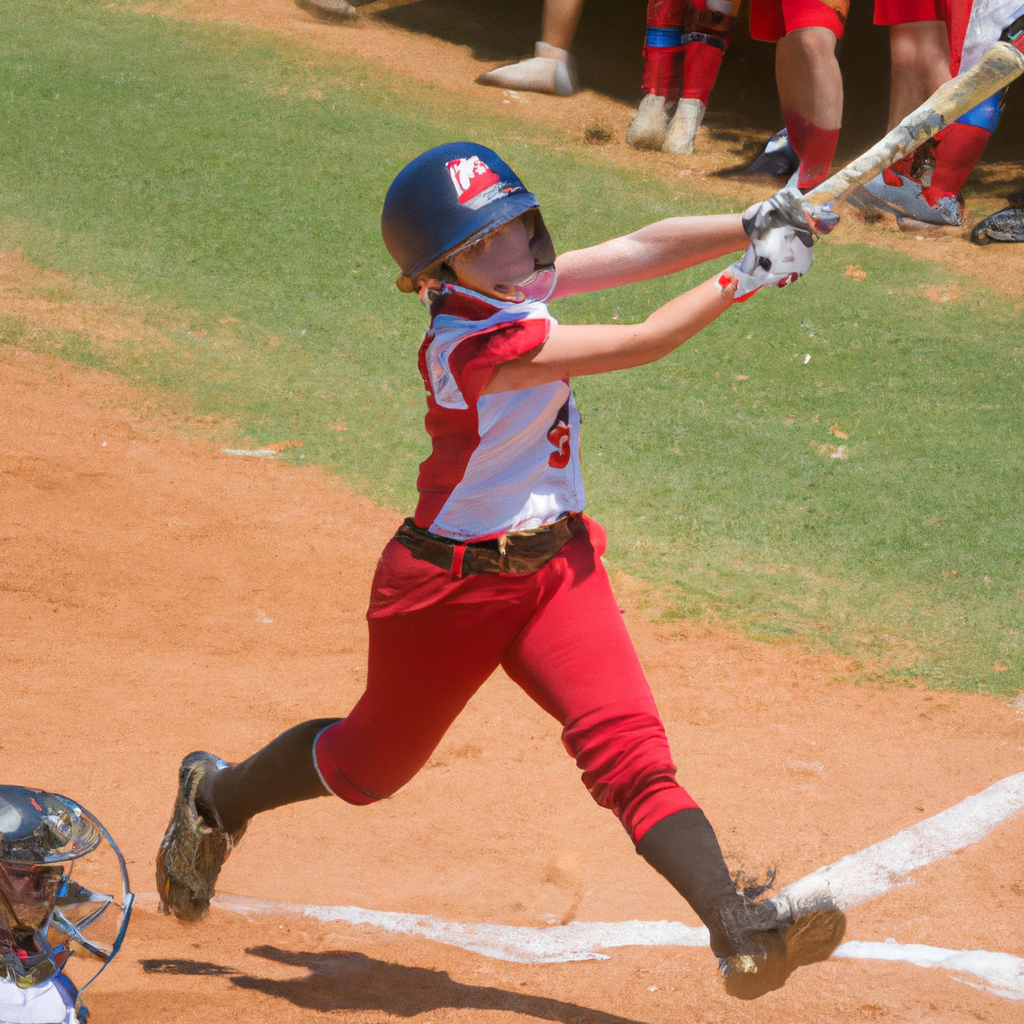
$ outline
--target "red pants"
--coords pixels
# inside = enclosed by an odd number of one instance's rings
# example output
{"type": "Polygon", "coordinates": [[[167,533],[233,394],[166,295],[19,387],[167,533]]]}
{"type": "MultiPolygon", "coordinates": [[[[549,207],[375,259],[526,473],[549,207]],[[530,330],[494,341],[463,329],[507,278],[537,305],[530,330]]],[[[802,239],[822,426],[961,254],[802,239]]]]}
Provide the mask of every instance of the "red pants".
{"type": "Polygon", "coordinates": [[[775,43],[790,32],[809,27],[822,27],[831,31],[838,39],[843,37],[849,0],[760,0],[751,0],[750,15],[750,34],[753,39],[775,43]]]}
{"type": "Polygon", "coordinates": [[[947,20],[948,6],[946,0],[874,0],[874,11],[873,24],[883,26],[897,25],[922,21],[947,20]]]}
{"type": "Polygon", "coordinates": [[[653,824],[680,810],[698,806],[675,780],[676,771],[655,702],[627,632],[599,556],[605,545],[604,530],[588,519],[590,534],[577,536],[541,569],[529,575],[483,574],[454,580],[450,573],[416,557],[394,539],[385,548],[374,579],[368,616],[370,643],[367,688],[349,716],[325,730],[316,742],[315,759],[323,780],[337,795],[351,804],[367,804],[394,794],[420,770],[470,698],[499,665],[530,697],[563,725],[563,743],[582,771],[582,779],[596,802],[617,815],[636,843],[653,824]]]}

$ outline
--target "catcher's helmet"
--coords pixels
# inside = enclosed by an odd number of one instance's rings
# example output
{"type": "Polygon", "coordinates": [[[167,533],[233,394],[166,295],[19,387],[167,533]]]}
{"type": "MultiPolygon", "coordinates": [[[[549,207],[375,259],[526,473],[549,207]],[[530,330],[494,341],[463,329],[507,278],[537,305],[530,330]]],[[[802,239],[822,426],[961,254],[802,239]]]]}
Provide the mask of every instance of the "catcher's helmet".
{"type": "Polygon", "coordinates": [[[33,864],[61,863],[79,858],[95,850],[101,841],[101,835],[91,819],[83,815],[80,807],[55,794],[18,786],[0,785],[0,861],[33,864]]]}
{"type": "MultiPolygon", "coordinates": [[[[41,984],[66,969],[70,955],[79,949],[102,963],[87,985],[119,949],[125,933],[133,900],[122,855],[100,822],[71,799],[52,793],[18,786],[0,785],[0,980],[25,988],[41,984]],[[114,896],[88,890],[70,878],[74,863],[97,850],[105,839],[117,863],[109,866],[122,885],[121,903],[114,896]],[[117,912],[105,913],[113,906],[117,912]]],[[[104,865],[94,864],[92,874],[101,879],[104,865]]]]}
{"type": "Polygon", "coordinates": [[[454,142],[438,146],[417,157],[398,174],[387,192],[382,213],[381,228],[385,246],[403,271],[396,284],[404,292],[414,291],[416,278],[433,269],[438,273],[445,259],[470,246],[498,228],[529,211],[537,211],[530,225],[531,247],[537,266],[548,266],[554,262],[554,248],[539,212],[539,202],[509,166],[489,148],[469,142],[454,142]]]}

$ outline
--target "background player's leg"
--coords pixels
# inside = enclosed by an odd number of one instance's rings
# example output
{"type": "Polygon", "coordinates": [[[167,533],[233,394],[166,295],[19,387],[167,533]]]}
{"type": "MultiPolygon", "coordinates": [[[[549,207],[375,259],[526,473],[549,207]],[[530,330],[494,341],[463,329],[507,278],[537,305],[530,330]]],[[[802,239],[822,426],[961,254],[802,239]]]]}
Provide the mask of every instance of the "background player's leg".
{"type": "Polygon", "coordinates": [[[571,50],[583,7],[583,0],[545,0],[542,19],[541,43],[567,51],[571,50]]]}
{"type": "Polygon", "coordinates": [[[584,0],[545,0],[542,22],[541,39],[535,44],[534,57],[495,69],[478,77],[477,83],[511,89],[571,96],[579,87],[575,59],[571,52],[575,32],[582,13],[584,0]]]}
{"type": "Polygon", "coordinates": [[[962,222],[962,209],[957,198],[982,154],[1000,119],[1005,89],[981,103],[935,136],[935,164],[929,185],[921,193],[930,207],[938,209],[950,209],[954,201],[959,215],[957,223],[962,222]]]}
{"type": "Polygon", "coordinates": [[[692,154],[696,135],[701,124],[726,51],[730,43],[735,19],[731,0],[694,0],[682,37],[683,53],[681,95],[662,147],[662,151],[682,155],[692,154]]]}
{"type": "Polygon", "coordinates": [[[838,141],[842,118],[843,96],[843,83],[835,51],[837,36],[830,30],[816,25],[791,31],[778,42],[776,54],[776,73],[780,100],[790,143],[801,161],[797,184],[801,189],[811,188],[825,180],[829,171],[838,141]]]}
{"type": "MultiPolygon", "coordinates": [[[[882,208],[895,210],[898,221],[956,227],[963,223],[964,209],[960,193],[1000,118],[1003,92],[987,99],[937,135],[934,140],[897,162],[864,187],[867,194],[881,201],[882,208]]],[[[953,17],[949,24],[939,19],[944,7],[929,0],[918,0],[901,6],[890,3],[876,4],[875,23],[889,23],[892,76],[889,124],[891,128],[951,77],[951,52],[953,69],[958,68],[967,21],[953,17]],[[909,12],[920,20],[900,22],[909,12]]]]}
{"type": "MultiPolygon", "coordinates": [[[[890,24],[891,81],[888,129],[892,129],[906,116],[924,102],[943,84],[950,79],[948,34],[945,23],[939,19],[890,24]]],[[[926,150],[923,146],[921,150],[897,161],[881,175],[881,183],[892,188],[914,187],[914,183],[919,180],[914,173],[915,165],[921,164],[926,150]]],[[[930,143],[926,149],[934,155],[934,143],[930,143]]],[[[880,8],[876,4],[876,23],[880,8]]]]}
{"type": "Polygon", "coordinates": [[[889,114],[887,130],[890,130],[928,98],[951,77],[949,66],[950,57],[947,30],[944,21],[932,20],[890,25],[889,29],[891,64],[891,81],[889,114]]]}
{"type": "Polygon", "coordinates": [[[647,149],[660,149],[664,143],[670,120],[670,109],[678,100],[681,81],[682,41],[682,26],[684,18],[691,7],[689,0],[648,0],[645,42],[643,50],[643,69],[642,88],[644,95],[638,110],[626,132],[626,143],[636,148],[647,149]]]}

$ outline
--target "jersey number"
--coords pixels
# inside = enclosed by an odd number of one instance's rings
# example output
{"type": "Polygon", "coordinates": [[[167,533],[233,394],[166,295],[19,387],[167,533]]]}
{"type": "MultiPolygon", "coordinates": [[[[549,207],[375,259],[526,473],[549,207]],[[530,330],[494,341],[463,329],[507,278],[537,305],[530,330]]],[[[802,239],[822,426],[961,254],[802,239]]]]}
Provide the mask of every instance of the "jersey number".
{"type": "Polygon", "coordinates": [[[571,458],[571,436],[569,424],[569,417],[568,402],[566,402],[559,411],[555,421],[547,434],[547,438],[556,450],[549,455],[549,465],[553,468],[561,469],[567,466],[571,458]]]}

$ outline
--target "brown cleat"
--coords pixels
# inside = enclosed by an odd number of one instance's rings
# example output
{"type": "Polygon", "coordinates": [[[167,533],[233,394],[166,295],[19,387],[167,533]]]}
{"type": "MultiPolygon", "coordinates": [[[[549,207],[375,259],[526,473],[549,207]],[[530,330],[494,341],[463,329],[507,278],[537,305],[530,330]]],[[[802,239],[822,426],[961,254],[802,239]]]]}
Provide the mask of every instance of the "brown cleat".
{"type": "Polygon", "coordinates": [[[752,1000],[782,987],[794,970],[829,958],[842,941],[846,927],[845,913],[833,907],[828,907],[800,915],[792,924],[779,929],[750,936],[751,952],[720,958],[719,965],[727,993],[739,999],[752,1000]],[[752,951],[759,946],[760,952],[752,951]]]}
{"type": "Polygon", "coordinates": [[[179,771],[179,788],[171,819],[158,852],[156,866],[156,882],[162,911],[183,921],[192,922],[202,920],[207,915],[218,875],[224,862],[245,833],[245,825],[231,834],[220,826],[210,826],[196,808],[196,794],[201,781],[207,773],[227,767],[227,763],[209,753],[195,752],[184,758],[179,771]]]}

